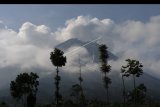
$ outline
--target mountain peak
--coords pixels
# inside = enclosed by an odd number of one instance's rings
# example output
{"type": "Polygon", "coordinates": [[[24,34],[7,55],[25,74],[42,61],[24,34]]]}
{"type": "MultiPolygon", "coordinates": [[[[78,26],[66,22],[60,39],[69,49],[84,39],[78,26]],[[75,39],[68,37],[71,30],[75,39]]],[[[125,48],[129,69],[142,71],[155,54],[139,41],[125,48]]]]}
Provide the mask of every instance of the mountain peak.
{"type": "MultiPolygon", "coordinates": [[[[90,56],[94,57],[96,63],[97,61],[98,63],[99,55],[99,49],[98,51],[99,44],[95,42],[90,43],[90,44],[86,45],[85,44],[89,43],[89,42],[90,41],[86,42],[82,41],[76,38],[71,38],[73,39],[70,39],[66,41],[65,41],[62,43],[56,46],[56,48],[57,48],[65,52],[67,50],[71,47],[74,46],[81,46],[85,45],[85,47],[83,48],[86,48],[90,55],[90,56]]],[[[110,52],[108,52],[109,54],[109,59],[113,60],[117,60],[119,58],[117,56],[110,52]]]]}
{"type": "Polygon", "coordinates": [[[61,49],[63,51],[64,51],[71,47],[72,46],[81,46],[86,43],[76,38],[72,38],[68,40],[67,40],[60,44],[56,46],[56,48],[61,49]]]}

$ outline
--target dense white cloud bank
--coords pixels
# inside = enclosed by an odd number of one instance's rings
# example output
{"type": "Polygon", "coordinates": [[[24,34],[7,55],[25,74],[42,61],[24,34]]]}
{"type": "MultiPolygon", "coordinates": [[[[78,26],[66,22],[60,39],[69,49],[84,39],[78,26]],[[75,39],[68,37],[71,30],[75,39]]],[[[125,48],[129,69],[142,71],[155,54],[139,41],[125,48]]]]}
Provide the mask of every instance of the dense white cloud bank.
{"type": "MultiPolygon", "coordinates": [[[[6,27],[0,27],[0,70],[9,67],[14,67],[21,71],[28,69],[37,68],[41,68],[46,70],[46,72],[54,69],[50,61],[49,56],[50,58],[50,53],[56,45],[65,41],[71,38],[77,38],[84,41],[90,41],[95,39],[100,36],[103,38],[98,42],[107,44],[109,48],[113,53],[119,57],[119,61],[109,61],[110,65],[111,65],[113,70],[120,70],[121,65],[125,64],[124,60],[127,58],[133,58],[139,60],[144,64],[144,70],[152,72],[152,74],[160,75],[159,69],[160,61],[160,46],[159,48],[160,42],[160,16],[154,16],[149,19],[148,22],[143,22],[139,21],[129,20],[119,24],[116,24],[113,20],[109,19],[102,19],[94,18],[90,16],[80,16],[66,21],[65,26],[56,30],[58,31],[53,32],[52,29],[44,25],[36,25],[30,22],[26,22],[20,27],[18,32],[15,31],[6,27]]],[[[80,52],[82,59],[82,63],[86,63],[81,67],[87,71],[86,67],[90,68],[97,69],[98,64],[92,62],[88,52],[84,47],[78,47],[76,48],[80,48],[80,52]]],[[[68,59],[66,67],[64,67],[66,70],[76,72],[79,66],[77,62],[79,57],[76,53],[71,57],[67,56],[68,59]],[[74,71],[72,67],[76,67],[74,71]]],[[[76,47],[70,47],[72,48],[67,50],[71,50],[76,47]]]]}
{"type": "Polygon", "coordinates": [[[146,22],[145,23],[141,21],[128,20],[122,23],[118,24],[116,24],[113,20],[109,19],[103,19],[93,18],[89,16],[79,16],[76,18],[71,19],[67,21],[66,22],[65,27],[61,28],[60,28],[54,33],[57,35],[55,39],[61,42],[66,40],[70,38],[77,38],[77,37],[82,40],[89,41],[90,41],[99,37],[99,36],[103,36],[99,43],[104,43],[108,45],[109,49],[114,53],[119,56],[119,61],[113,62],[115,61],[111,61],[111,65],[115,65],[111,68],[118,70],[124,64],[121,62],[128,58],[131,58],[139,60],[144,64],[144,68],[146,71],[146,73],[149,69],[151,73],[152,71],[152,74],[160,74],[158,65],[160,64],[160,56],[159,58],[160,49],[159,44],[160,46],[160,16],[154,16],[152,17],[146,22]]]}

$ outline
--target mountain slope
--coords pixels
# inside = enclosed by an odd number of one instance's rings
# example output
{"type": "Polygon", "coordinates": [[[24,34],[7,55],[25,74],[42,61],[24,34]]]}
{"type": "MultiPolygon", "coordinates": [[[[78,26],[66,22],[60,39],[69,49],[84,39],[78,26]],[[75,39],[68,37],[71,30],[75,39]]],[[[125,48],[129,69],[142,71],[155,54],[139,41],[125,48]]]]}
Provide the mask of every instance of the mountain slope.
{"type": "MultiPolygon", "coordinates": [[[[85,93],[88,99],[99,99],[103,100],[106,99],[106,91],[104,87],[103,86],[101,72],[100,72],[97,67],[97,70],[89,71],[85,71],[84,73],[84,69],[82,69],[83,85],[85,93]]],[[[55,72],[54,72],[41,79],[40,77],[40,84],[38,93],[37,97],[38,103],[50,103],[53,101],[54,97],[55,86],[54,85],[54,80],[55,72]]],[[[140,78],[136,79],[136,84],[144,83],[147,87],[148,91],[147,92],[147,97],[151,97],[155,100],[160,100],[160,92],[159,94],[160,86],[160,80],[148,74],[144,73],[140,78]]],[[[69,72],[65,72],[60,69],[61,80],[60,83],[60,92],[62,93],[63,97],[68,99],[70,96],[71,91],[70,89],[72,85],[78,83],[78,71],[73,73],[68,71],[69,72]]],[[[110,97],[111,101],[122,101],[122,83],[120,74],[118,71],[114,71],[112,70],[110,75],[109,75],[112,80],[112,84],[110,86],[109,90],[111,98],[110,97]]],[[[75,46],[82,46],[89,42],[84,42],[75,38],[66,41],[56,46],[56,48],[58,48],[66,52],[70,47],[75,46]]],[[[98,52],[98,48],[99,44],[95,43],[91,43],[90,45],[85,46],[89,54],[89,56],[94,56],[94,63],[98,62],[99,53],[98,52]]],[[[1,90],[0,91],[1,100],[4,100],[8,102],[13,102],[13,101],[10,96],[9,88],[1,90]]],[[[133,89],[133,83],[132,78],[130,78],[125,80],[127,90],[129,91],[129,90],[133,89]]],[[[118,57],[110,52],[109,51],[110,60],[116,60],[119,58],[118,57]]],[[[35,71],[40,71],[39,69],[35,69],[35,71]]],[[[42,70],[44,73],[45,71],[42,70]]]]}
{"type": "MultiPolygon", "coordinates": [[[[86,70],[84,73],[82,68],[82,75],[84,80],[83,85],[86,95],[89,98],[105,99],[106,97],[106,92],[103,86],[101,75],[101,73],[99,70],[95,70],[92,72],[87,72],[86,70]]],[[[148,92],[148,97],[151,97],[157,100],[160,100],[160,94],[158,90],[160,90],[160,88],[155,86],[159,86],[160,84],[160,80],[148,74],[144,73],[140,78],[136,79],[137,85],[141,83],[143,83],[147,86],[148,92]]],[[[70,89],[72,85],[78,83],[78,71],[75,73],[65,72],[61,71],[60,74],[62,79],[61,84],[61,92],[64,96],[65,98],[69,98],[70,94],[70,89]]],[[[122,83],[120,75],[121,74],[117,71],[111,71],[110,78],[112,79],[112,83],[109,90],[110,90],[111,100],[114,101],[121,101],[122,97],[122,83]]],[[[75,38],[66,41],[56,46],[56,48],[58,48],[64,51],[64,52],[73,46],[82,46],[89,42],[84,42],[75,38]]],[[[98,50],[98,46],[100,45],[96,43],[92,43],[89,45],[85,46],[85,47],[89,53],[90,56],[94,56],[95,57],[94,62],[98,62],[99,55],[98,50]]],[[[53,80],[54,74],[51,75],[41,80],[43,85],[44,83],[46,87],[48,86],[52,86],[52,88],[44,90],[45,91],[52,94],[53,96],[54,90],[54,78],[53,80]]],[[[133,89],[133,83],[132,78],[128,78],[130,79],[126,79],[126,86],[128,91],[132,89],[133,89]]],[[[110,52],[109,51],[110,60],[117,60],[118,58],[118,57],[110,52]]],[[[63,67],[64,69],[66,68],[64,67],[63,67]]]]}
{"type": "MultiPolygon", "coordinates": [[[[57,48],[65,52],[66,51],[71,47],[74,46],[81,46],[86,48],[90,55],[90,56],[94,56],[94,62],[99,62],[98,59],[99,61],[98,57],[99,59],[99,49],[98,51],[99,44],[95,43],[97,42],[88,43],[91,41],[85,42],[75,38],[71,39],[70,39],[56,46],[56,48],[57,48]]],[[[108,52],[110,61],[111,60],[117,60],[118,58],[118,57],[109,51],[108,52]]]]}

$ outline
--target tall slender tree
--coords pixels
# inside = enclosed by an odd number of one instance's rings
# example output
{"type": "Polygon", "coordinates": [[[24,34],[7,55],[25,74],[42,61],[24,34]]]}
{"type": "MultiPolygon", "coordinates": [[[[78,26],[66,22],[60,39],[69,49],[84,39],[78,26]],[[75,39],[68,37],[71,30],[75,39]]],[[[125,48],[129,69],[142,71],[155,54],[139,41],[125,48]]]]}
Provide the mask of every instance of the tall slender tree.
{"type": "MultiPolygon", "coordinates": [[[[71,98],[72,96],[75,100],[75,103],[79,104],[80,100],[80,92],[82,91],[82,87],[78,84],[74,84],[73,86],[72,84],[71,91],[71,98]]],[[[81,106],[81,105],[80,104],[80,106],[81,106]]]]}
{"type": "Polygon", "coordinates": [[[123,87],[123,102],[125,107],[126,99],[126,93],[125,89],[126,91],[125,86],[124,79],[124,75],[122,75],[122,79],[123,87]]]}
{"type": "MultiPolygon", "coordinates": [[[[139,61],[130,59],[129,59],[124,60],[128,63],[127,64],[126,66],[122,66],[121,70],[124,75],[128,77],[128,76],[132,75],[133,79],[133,85],[135,91],[136,89],[135,90],[136,87],[136,80],[135,82],[136,77],[141,77],[139,76],[143,74],[142,66],[143,68],[143,66],[139,61]]],[[[134,105],[136,102],[134,97],[134,99],[134,105]]]]}
{"type": "Polygon", "coordinates": [[[108,65],[108,61],[109,55],[108,56],[107,46],[104,44],[103,44],[99,46],[100,58],[99,56],[101,64],[100,69],[104,75],[103,79],[104,85],[107,91],[107,104],[109,104],[109,93],[108,88],[109,90],[109,84],[111,84],[111,80],[108,76],[107,74],[111,71],[111,67],[112,66],[108,65]]]}
{"type": "Polygon", "coordinates": [[[72,85],[72,89],[71,87],[72,91],[71,96],[73,96],[77,98],[77,103],[79,99],[79,101],[80,107],[83,107],[85,103],[86,99],[85,101],[85,97],[82,85],[83,79],[81,73],[81,68],[80,55],[79,56],[79,74],[78,81],[79,79],[79,84],[72,85]]]}
{"type": "Polygon", "coordinates": [[[81,67],[80,54],[79,57],[79,79],[78,77],[79,81],[79,84],[81,88],[80,95],[80,107],[83,107],[85,103],[85,98],[84,91],[82,85],[83,79],[81,73],[81,67]]]}
{"type": "Polygon", "coordinates": [[[124,77],[128,77],[130,75],[126,74],[125,73],[123,68],[121,68],[121,73],[122,75],[121,74],[122,78],[123,91],[123,102],[125,107],[126,101],[126,89],[125,84],[124,77]]]}
{"type": "Polygon", "coordinates": [[[82,88],[83,77],[82,79],[81,70],[81,65],[80,58],[80,54],[79,56],[79,76],[78,81],[79,79],[79,84],[82,88]]]}
{"type": "Polygon", "coordinates": [[[55,97],[56,103],[56,107],[59,107],[60,100],[62,99],[62,95],[59,93],[59,89],[60,89],[59,85],[61,78],[59,75],[59,69],[57,68],[64,66],[65,66],[66,62],[66,56],[63,56],[64,52],[56,48],[55,47],[54,52],[51,52],[50,55],[50,59],[53,65],[56,66],[56,70],[55,83],[56,89],[55,93],[56,99],[55,97]]]}

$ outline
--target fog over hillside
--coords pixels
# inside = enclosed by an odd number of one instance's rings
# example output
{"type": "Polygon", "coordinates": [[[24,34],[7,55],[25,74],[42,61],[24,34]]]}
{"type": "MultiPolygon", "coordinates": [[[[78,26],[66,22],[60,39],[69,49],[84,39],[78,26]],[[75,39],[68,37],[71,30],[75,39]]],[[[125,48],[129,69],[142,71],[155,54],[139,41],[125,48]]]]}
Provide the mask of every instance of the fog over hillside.
{"type": "MultiPolygon", "coordinates": [[[[61,87],[60,90],[66,99],[70,99],[71,86],[74,84],[78,83],[79,69],[79,58],[80,58],[82,66],[82,76],[84,80],[83,85],[85,93],[88,99],[99,99],[103,100],[106,96],[104,94],[105,90],[102,83],[102,77],[101,72],[99,69],[99,59],[98,46],[100,45],[95,42],[88,44],[90,45],[83,46],[83,45],[88,43],[87,41],[85,42],[75,38],[74,39],[70,39],[54,47],[61,49],[66,53],[71,51],[72,50],[76,50],[72,53],[68,54],[67,59],[67,63],[65,67],[60,68],[60,74],[62,79],[60,87],[61,87]]],[[[40,84],[38,94],[38,102],[41,103],[49,103],[53,100],[54,96],[54,92],[55,88],[54,83],[55,69],[53,66],[53,70],[48,71],[50,73],[44,75],[43,72],[48,72],[44,69],[35,68],[30,71],[35,71],[38,73],[42,72],[40,76],[40,84]]],[[[160,94],[159,92],[160,88],[156,87],[160,85],[160,80],[152,76],[144,71],[144,75],[141,78],[137,79],[137,85],[141,83],[144,83],[147,87],[148,88],[147,97],[149,97],[155,100],[159,100],[160,98],[160,94]]],[[[109,75],[111,77],[112,81],[110,88],[111,101],[122,101],[122,95],[119,95],[119,93],[122,93],[122,83],[121,79],[120,70],[114,69],[114,67],[109,75]]],[[[7,100],[12,98],[10,98],[9,88],[8,90],[9,85],[8,84],[2,88],[0,92],[1,92],[1,99],[9,101],[13,101],[11,100],[7,100]]],[[[117,56],[110,51],[109,54],[110,58],[109,59],[109,64],[112,64],[115,60],[115,62],[119,60],[118,56],[117,56]]],[[[126,78],[127,90],[129,91],[133,89],[132,80],[132,78],[128,78],[127,80],[126,78]]]]}
{"type": "MultiPolygon", "coordinates": [[[[59,48],[63,50],[67,59],[66,66],[60,68],[61,73],[62,77],[61,85],[66,88],[62,90],[65,94],[72,84],[76,82],[77,74],[79,69],[78,65],[79,55],[82,65],[82,71],[84,78],[84,86],[91,86],[86,88],[86,93],[91,96],[96,97],[92,94],[99,90],[104,91],[102,87],[101,80],[101,74],[99,70],[99,63],[98,44],[106,44],[108,47],[110,59],[108,63],[112,66],[110,75],[112,76],[113,83],[111,87],[112,94],[117,95],[114,90],[118,88],[120,92],[121,86],[120,74],[119,74],[121,66],[125,64],[125,59],[129,58],[138,60],[144,65],[143,69],[144,73],[143,80],[139,79],[139,83],[144,82],[148,87],[153,98],[158,98],[159,95],[158,90],[160,75],[159,68],[160,70],[160,46],[160,40],[159,36],[160,32],[160,15],[152,16],[146,21],[136,20],[132,19],[128,20],[118,23],[112,19],[107,17],[101,18],[97,16],[85,15],[78,15],[78,16],[65,20],[63,25],[53,30],[53,29],[48,26],[44,24],[37,24],[30,21],[23,22],[17,31],[5,25],[5,23],[1,20],[0,31],[0,77],[1,85],[0,83],[1,97],[4,98],[10,95],[9,88],[10,82],[15,79],[18,74],[25,72],[36,72],[40,77],[40,83],[39,96],[44,96],[50,99],[51,93],[54,89],[54,85],[55,68],[52,64],[50,60],[50,53],[55,47],[59,48]],[[101,38],[100,39],[85,46],[82,46],[88,43],[97,39],[97,38],[101,38]],[[46,88],[49,84],[52,88],[46,88]],[[96,88],[94,85],[91,84],[96,84],[96,88]],[[69,82],[66,84],[67,80],[69,82]],[[92,90],[91,92],[88,90],[92,90]]],[[[103,95],[97,93],[98,98],[103,95]]],[[[129,83],[127,84],[132,88],[131,84],[129,83]]],[[[115,98],[113,95],[114,99],[118,99],[118,97],[115,98]]],[[[131,80],[130,78],[128,82],[131,80]]]]}

